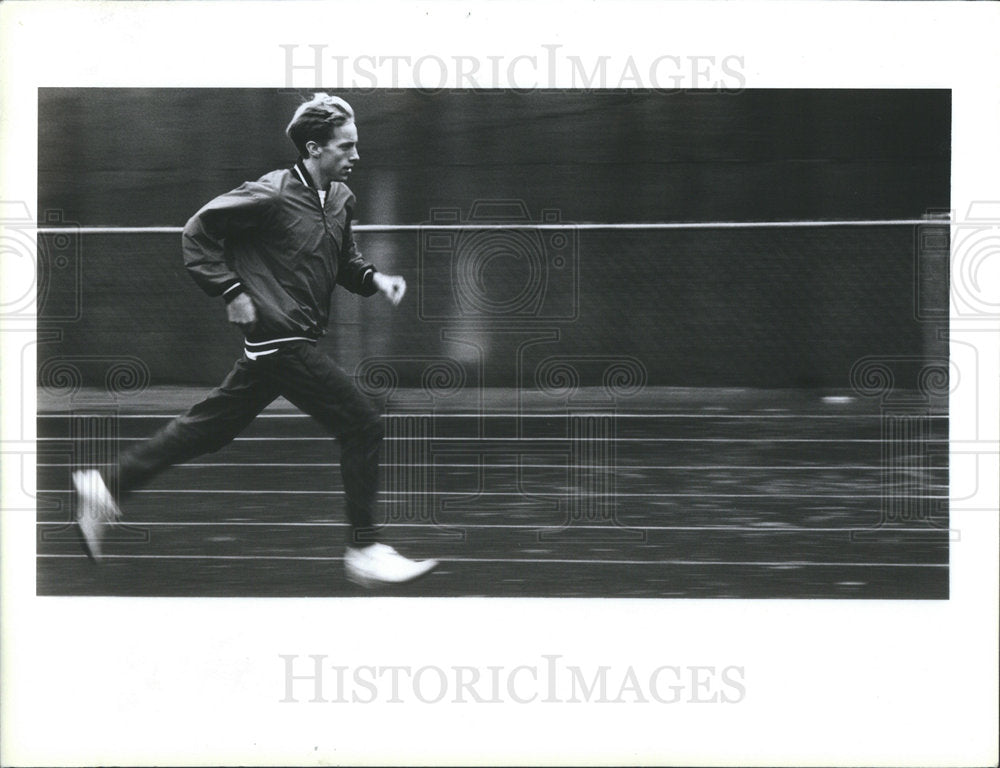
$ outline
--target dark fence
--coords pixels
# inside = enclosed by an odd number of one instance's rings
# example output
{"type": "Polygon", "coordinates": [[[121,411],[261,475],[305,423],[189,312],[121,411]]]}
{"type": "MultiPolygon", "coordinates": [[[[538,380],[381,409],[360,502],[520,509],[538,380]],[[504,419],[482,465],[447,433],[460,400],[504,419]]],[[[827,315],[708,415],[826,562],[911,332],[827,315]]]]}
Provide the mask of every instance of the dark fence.
{"type": "MultiPolygon", "coordinates": [[[[533,385],[524,378],[544,358],[555,356],[573,362],[587,384],[600,383],[608,364],[618,359],[640,370],[648,385],[781,387],[800,386],[849,387],[852,366],[864,357],[931,357],[946,354],[944,342],[936,339],[941,307],[946,307],[946,250],[918,253],[920,238],[943,227],[920,226],[605,232],[573,229],[538,232],[485,231],[456,233],[442,242],[440,232],[359,235],[364,252],[388,271],[404,274],[410,287],[405,301],[395,309],[377,296],[365,300],[338,288],[330,333],[322,344],[351,371],[367,359],[450,359],[469,368],[466,377],[489,386],[533,385]]],[[[166,384],[215,383],[240,353],[240,334],[225,322],[222,300],[206,298],[185,273],[179,252],[179,235],[88,235],[80,237],[74,260],[48,270],[40,319],[52,318],[59,334],[39,346],[43,385],[54,373],[52,359],[77,358],[83,383],[101,384],[109,362],[126,355],[142,361],[152,382],[166,384]]]]}

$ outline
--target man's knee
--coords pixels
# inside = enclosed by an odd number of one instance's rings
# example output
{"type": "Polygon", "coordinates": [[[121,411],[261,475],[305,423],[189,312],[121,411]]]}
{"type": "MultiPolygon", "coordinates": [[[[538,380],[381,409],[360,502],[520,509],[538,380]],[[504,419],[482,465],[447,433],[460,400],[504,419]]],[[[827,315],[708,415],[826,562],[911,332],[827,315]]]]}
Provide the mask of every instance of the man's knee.
{"type": "Polygon", "coordinates": [[[218,451],[232,442],[238,431],[229,427],[229,425],[216,423],[212,424],[191,418],[185,415],[177,418],[166,427],[172,439],[177,442],[186,446],[196,454],[211,453],[218,451]]]}
{"type": "Polygon", "coordinates": [[[383,420],[378,412],[372,411],[366,417],[363,428],[367,440],[372,442],[382,440],[385,434],[385,429],[383,420]]]}
{"type": "Polygon", "coordinates": [[[341,436],[342,441],[367,444],[374,444],[379,442],[383,439],[385,432],[383,421],[379,413],[373,410],[367,412],[346,431],[341,436]]]}

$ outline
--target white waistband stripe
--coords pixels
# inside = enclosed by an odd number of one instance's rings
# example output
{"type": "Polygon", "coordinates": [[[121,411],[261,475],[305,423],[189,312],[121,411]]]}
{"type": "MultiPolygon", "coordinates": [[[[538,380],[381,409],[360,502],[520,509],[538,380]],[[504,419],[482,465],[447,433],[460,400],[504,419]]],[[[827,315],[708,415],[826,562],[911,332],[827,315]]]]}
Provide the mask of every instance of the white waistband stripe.
{"type": "Polygon", "coordinates": [[[287,337],[267,340],[260,342],[253,342],[245,341],[245,347],[266,347],[271,345],[293,341],[306,341],[313,342],[316,340],[308,337],[298,336],[296,337],[287,337]]]}

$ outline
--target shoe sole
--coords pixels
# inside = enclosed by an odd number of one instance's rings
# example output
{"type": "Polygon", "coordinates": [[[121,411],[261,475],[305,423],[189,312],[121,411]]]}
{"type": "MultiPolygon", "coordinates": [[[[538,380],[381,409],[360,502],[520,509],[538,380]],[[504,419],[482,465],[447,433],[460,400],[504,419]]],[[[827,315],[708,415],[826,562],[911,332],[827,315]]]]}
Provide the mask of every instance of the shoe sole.
{"type": "Polygon", "coordinates": [[[83,489],[84,479],[79,475],[83,473],[74,473],[72,479],[77,497],[76,523],[85,552],[94,563],[100,563],[102,559],[102,552],[101,545],[103,536],[100,532],[103,526],[112,525],[113,521],[93,519],[84,512],[84,505],[82,501],[84,496],[83,489]]]}
{"type": "Polygon", "coordinates": [[[91,542],[86,533],[78,526],[79,538],[85,553],[90,560],[95,564],[100,564],[102,561],[102,556],[99,551],[95,551],[94,546],[91,542]]]}
{"type": "Polygon", "coordinates": [[[409,584],[425,576],[434,570],[440,563],[435,560],[429,560],[422,563],[425,567],[421,571],[406,579],[398,581],[390,581],[378,579],[346,571],[346,576],[349,582],[367,589],[383,588],[403,584],[409,584]]]}
{"type": "Polygon", "coordinates": [[[96,527],[91,526],[88,515],[84,511],[85,506],[83,488],[84,479],[80,473],[74,473],[72,479],[76,493],[76,510],[75,521],[85,553],[94,563],[101,562],[100,544],[94,532],[96,527]]]}

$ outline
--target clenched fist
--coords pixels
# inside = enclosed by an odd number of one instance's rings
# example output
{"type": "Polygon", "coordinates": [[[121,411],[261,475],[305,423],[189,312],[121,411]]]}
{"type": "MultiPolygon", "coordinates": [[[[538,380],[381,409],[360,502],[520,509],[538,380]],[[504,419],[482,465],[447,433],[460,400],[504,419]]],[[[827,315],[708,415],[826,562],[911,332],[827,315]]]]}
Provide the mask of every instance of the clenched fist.
{"type": "Polygon", "coordinates": [[[242,330],[246,330],[256,322],[257,318],[256,309],[250,297],[245,293],[241,293],[227,304],[227,317],[229,321],[235,325],[239,326],[242,330]]]}
{"type": "Polygon", "coordinates": [[[406,283],[404,278],[400,276],[392,276],[386,275],[376,272],[373,276],[373,281],[377,289],[389,299],[394,306],[399,304],[406,292],[406,283]]]}

